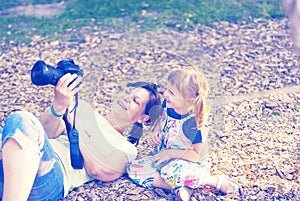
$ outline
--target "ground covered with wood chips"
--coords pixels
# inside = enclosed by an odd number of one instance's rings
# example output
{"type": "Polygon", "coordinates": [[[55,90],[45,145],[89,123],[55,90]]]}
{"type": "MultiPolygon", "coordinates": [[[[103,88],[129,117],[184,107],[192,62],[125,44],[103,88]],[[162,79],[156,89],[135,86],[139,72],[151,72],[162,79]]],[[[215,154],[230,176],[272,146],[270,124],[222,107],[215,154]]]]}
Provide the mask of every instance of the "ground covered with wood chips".
{"type": "MultiPolygon", "coordinates": [[[[117,91],[128,82],[147,80],[160,83],[162,93],[169,73],[173,69],[191,65],[198,67],[204,72],[210,85],[210,100],[212,108],[209,124],[211,129],[209,135],[211,159],[213,163],[211,174],[226,174],[243,186],[244,192],[244,200],[300,200],[299,176],[300,168],[300,85],[299,59],[294,55],[290,38],[288,19],[261,22],[233,24],[227,23],[216,23],[214,28],[204,27],[197,31],[178,32],[170,30],[122,31],[100,26],[87,27],[79,31],[69,31],[60,35],[67,41],[59,40],[50,42],[38,36],[34,37],[34,41],[29,45],[18,45],[13,42],[1,44],[0,67],[0,84],[1,88],[0,99],[0,122],[3,127],[6,117],[13,111],[22,109],[31,111],[38,116],[49,106],[53,93],[52,86],[37,87],[30,82],[30,71],[36,60],[44,60],[47,64],[54,65],[60,60],[71,58],[84,69],[84,86],[79,96],[93,104],[100,113],[106,113],[117,91]]],[[[64,200],[176,200],[172,193],[158,189],[144,189],[132,183],[127,177],[124,176],[113,182],[92,181],[72,190],[64,200]]],[[[202,188],[194,193],[192,200],[242,200],[236,196],[216,196],[210,192],[214,189],[202,188]]],[[[147,155],[151,149],[147,142],[148,131],[146,131],[139,145],[139,157],[147,155]]]]}

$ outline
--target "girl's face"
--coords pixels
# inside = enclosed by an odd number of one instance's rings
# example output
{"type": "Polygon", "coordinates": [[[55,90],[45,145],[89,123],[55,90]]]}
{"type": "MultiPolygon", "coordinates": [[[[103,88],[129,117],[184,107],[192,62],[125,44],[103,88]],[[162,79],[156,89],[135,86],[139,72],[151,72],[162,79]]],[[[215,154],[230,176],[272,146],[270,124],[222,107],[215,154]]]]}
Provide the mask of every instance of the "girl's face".
{"type": "Polygon", "coordinates": [[[150,99],[150,94],[146,89],[142,88],[137,88],[130,90],[126,90],[126,91],[118,95],[118,97],[112,107],[112,111],[114,112],[114,116],[120,120],[130,123],[134,123],[140,120],[141,119],[149,117],[149,116],[144,114],[145,108],[147,104],[150,99]]]}
{"type": "Polygon", "coordinates": [[[180,114],[184,114],[188,113],[187,107],[187,103],[186,100],[183,95],[176,87],[176,86],[168,82],[166,92],[165,90],[164,95],[166,100],[166,104],[168,108],[173,108],[176,112],[180,114]]]}

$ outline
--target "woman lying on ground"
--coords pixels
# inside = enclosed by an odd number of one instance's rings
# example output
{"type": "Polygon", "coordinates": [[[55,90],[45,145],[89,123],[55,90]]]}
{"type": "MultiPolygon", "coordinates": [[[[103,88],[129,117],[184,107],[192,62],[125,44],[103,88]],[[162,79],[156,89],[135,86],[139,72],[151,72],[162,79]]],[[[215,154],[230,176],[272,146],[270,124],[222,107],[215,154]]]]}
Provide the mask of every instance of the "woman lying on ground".
{"type": "Polygon", "coordinates": [[[156,85],[151,83],[146,83],[132,90],[130,94],[123,95],[112,105],[111,110],[106,116],[102,116],[94,110],[85,101],[79,101],[76,117],[76,127],[79,132],[79,146],[84,162],[84,168],[80,169],[74,169],[71,164],[70,153],[70,147],[68,137],[66,133],[66,125],[62,118],[63,114],[68,114],[69,122],[73,122],[74,111],[72,111],[74,96],[79,90],[78,86],[82,79],[75,74],[65,74],[58,82],[54,90],[54,98],[51,107],[41,115],[40,121],[31,113],[23,111],[18,111],[11,114],[7,119],[3,128],[0,129],[2,136],[1,149],[2,147],[2,157],[0,161],[0,196],[4,201],[9,200],[17,201],[22,200],[57,200],[64,197],[68,192],[71,187],[75,187],[93,179],[105,181],[112,181],[122,176],[125,171],[128,162],[135,159],[137,155],[136,147],[128,141],[124,135],[124,130],[129,126],[137,122],[141,124],[151,120],[149,113],[152,106],[160,105],[160,98],[156,89],[156,85]]]}

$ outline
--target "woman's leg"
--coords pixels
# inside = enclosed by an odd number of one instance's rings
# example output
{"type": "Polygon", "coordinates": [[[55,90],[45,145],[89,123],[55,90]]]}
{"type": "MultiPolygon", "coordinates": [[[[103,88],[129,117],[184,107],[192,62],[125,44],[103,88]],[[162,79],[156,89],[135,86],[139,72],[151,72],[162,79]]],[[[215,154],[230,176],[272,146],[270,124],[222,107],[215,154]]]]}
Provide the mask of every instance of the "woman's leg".
{"type": "Polygon", "coordinates": [[[18,143],[14,139],[10,138],[6,142],[4,146],[2,155],[3,159],[4,179],[4,183],[3,200],[8,200],[21,201],[27,200],[34,182],[35,177],[37,173],[40,160],[38,153],[37,147],[31,141],[26,147],[22,149],[18,143]]]}
{"type": "Polygon", "coordinates": [[[7,118],[3,130],[1,147],[3,151],[2,155],[3,157],[0,161],[0,192],[4,199],[11,200],[57,200],[63,196],[63,178],[62,171],[59,160],[53,150],[41,124],[35,116],[27,112],[15,112],[7,118]]]}

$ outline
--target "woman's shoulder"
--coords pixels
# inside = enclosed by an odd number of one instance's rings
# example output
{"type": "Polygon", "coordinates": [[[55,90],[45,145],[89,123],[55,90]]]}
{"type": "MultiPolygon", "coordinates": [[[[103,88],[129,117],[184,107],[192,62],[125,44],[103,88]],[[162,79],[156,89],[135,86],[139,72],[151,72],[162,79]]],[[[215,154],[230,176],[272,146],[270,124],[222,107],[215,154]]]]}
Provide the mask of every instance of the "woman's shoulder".
{"type": "Polygon", "coordinates": [[[128,160],[132,160],[136,158],[137,152],[136,148],[134,145],[127,141],[127,138],[123,136],[117,131],[113,128],[109,122],[88,103],[84,101],[79,101],[79,105],[78,110],[76,117],[76,126],[79,132],[79,135],[82,143],[89,152],[96,156],[98,152],[103,153],[101,154],[107,155],[112,152],[118,150],[122,152],[127,156],[128,160]]]}

